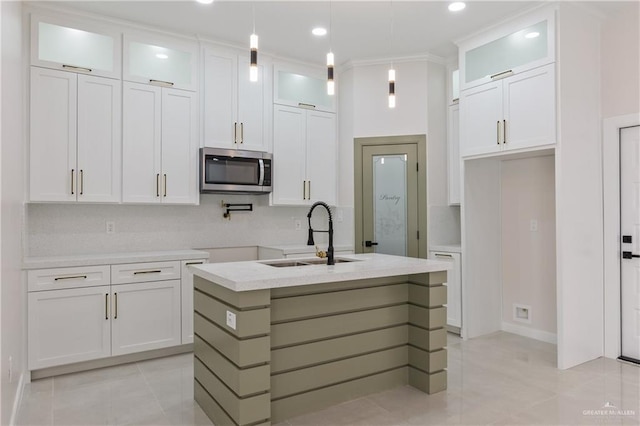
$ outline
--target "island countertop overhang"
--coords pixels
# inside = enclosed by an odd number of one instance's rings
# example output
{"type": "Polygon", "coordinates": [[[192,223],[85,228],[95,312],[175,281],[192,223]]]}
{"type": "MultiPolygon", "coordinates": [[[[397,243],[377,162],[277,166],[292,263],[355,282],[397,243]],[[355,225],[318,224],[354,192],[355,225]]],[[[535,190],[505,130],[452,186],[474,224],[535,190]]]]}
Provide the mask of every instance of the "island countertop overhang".
{"type": "MultiPolygon", "coordinates": [[[[445,271],[451,268],[449,262],[379,254],[356,254],[339,256],[353,261],[329,266],[325,264],[290,267],[276,267],[265,264],[266,261],[250,261],[194,265],[190,266],[191,270],[196,276],[215,283],[228,289],[238,292],[327,283],[338,281],[346,281],[445,271]]],[[[305,259],[295,259],[301,261],[305,259]]]]}

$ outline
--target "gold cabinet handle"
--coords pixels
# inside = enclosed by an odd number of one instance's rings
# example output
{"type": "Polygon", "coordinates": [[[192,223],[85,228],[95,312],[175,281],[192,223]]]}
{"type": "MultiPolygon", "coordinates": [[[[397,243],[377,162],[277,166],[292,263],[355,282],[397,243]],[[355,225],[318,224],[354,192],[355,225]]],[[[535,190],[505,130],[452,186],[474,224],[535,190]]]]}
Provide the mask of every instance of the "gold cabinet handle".
{"type": "Polygon", "coordinates": [[[137,271],[133,272],[133,275],[144,274],[159,273],[163,272],[160,270],[149,270],[145,271],[137,271]]]}
{"type": "Polygon", "coordinates": [[[79,67],[65,64],[62,65],[63,68],[72,70],[77,71],[88,72],[92,72],[92,69],[83,67],[79,67]]]}
{"type": "Polygon", "coordinates": [[[149,83],[154,85],[166,87],[170,87],[174,86],[174,83],[173,82],[158,80],[154,79],[150,79],[149,82],[149,83]]]}
{"type": "Polygon", "coordinates": [[[234,136],[233,138],[234,144],[237,144],[237,122],[234,122],[234,136]]]}
{"type": "Polygon", "coordinates": [[[71,169],[71,195],[74,195],[75,193],[74,185],[75,177],[75,170],[73,169],[71,169]]]}
{"type": "Polygon", "coordinates": [[[79,275],[75,276],[71,276],[59,277],[54,278],[54,281],[72,279],[87,279],[87,275],[79,275]]]}
{"type": "Polygon", "coordinates": [[[303,181],[303,200],[306,200],[306,181],[303,181]]]}
{"type": "Polygon", "coordinates": [[[504,78],[509,76],[513,74],[513,71],[511,70],[506,70],[492,75],[489,77],[493,80],[504,78]]]}
{"type": "Polygon", "coordinates": [[[204,264],[204,261],[197,261],[195,262],[189,262],[185,263],[185,266],[200,264],[204,264]]]}
{"type": "Polygon", "coordinates": [[[453,258],[453,256],[449,254],[435,254],[436,257],[453,258]]]}
{"type": "Polygon", "coordinates": [[[497,124],[496,131],[496,135],[497,145],[500,145],[500,122],[498,119],[497,124]]]}
{"type": "Polygon", "coordinates": [[[108,294],[109,293],[105,294],[105,320],[107,320],[109,319],[108,314],[108,294]]]}
{"type": "Polygon", "coordinates": [[[165,198],[167,195],[167,174],[164,174],[163,178],[164,189],[163,194],[165,198]]]}
{"type": "Polygon", "coordinates": [[[305,103],[300,102],[299,101],[298,106],[310,108],[314,108],[315,110],[316,106],[316,105],[305,103]]]}
{"type": "Polygon", "coordinates": [[[308,184],[308,198],[306,199],[310,200],[311,198],[311,182],[309,179],[308,184]]]}
{"type": "Polygon", "coordinates": [[[243,144],[244,137],[243,122],[241,122],[240,125],[240,143],[243,144]]]}
{"type": "Polygon", "coordinates": [[[502,143],[505,144],[507,143],[506,136],[506,120],[507,119],[503,120],[503,139],[502,143]]]}
{"type": "Polygon", "coordinates": [[[83,171],[84,170],[80,169],[80,195],[83,195],[83,190],[84,186],[83,179],[83,171]]]}
{"type": "Polygon", "coordinates": [[[160,174],[157,174],[156,179],[156,196],[159,197],[160,195],[160,188],[159,190],[160,184],[159,182],[160,178],[160,174]]]}
{"type": "Polygon", "coordinates": [[[114,293],[115,299],[114,315],[114,319],[117,319],[118,315],[118,293],[114,293]]]}

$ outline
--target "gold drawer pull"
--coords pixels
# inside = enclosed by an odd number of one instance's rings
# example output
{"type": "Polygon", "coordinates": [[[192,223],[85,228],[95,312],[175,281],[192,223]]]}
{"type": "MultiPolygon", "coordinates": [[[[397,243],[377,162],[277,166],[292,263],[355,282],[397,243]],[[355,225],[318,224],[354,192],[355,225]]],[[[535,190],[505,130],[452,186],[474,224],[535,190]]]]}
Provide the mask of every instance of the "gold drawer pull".
{"type": "Polygon", "coordinates": [[[132,274],[135,274],[133,275],[144,274],[161,273],[163,271],[159,270],[151,270],[147,271],[136,271],[132,274]]]}
{"type": "Polygon", "coordinates": [[[109,295],[107,294],[105,294],[105,320],[108,320],[108,299],[109,295]]]}
{"type": "Polygon", "coordinates": [[[453,256],[449,254],[435,254],[436,257],[453,258],[453,256]]]}
{"type": "Polygon", "coordinates": [[[197,262],[188,262],[184,264],[187,266],[189,265],[204,264],[204,261],[201,261],[197,262]]]}
{"type": "Polygon", "coordinates": [[[58,277],[54,278],[55,281],[61,280],[74,279],[87,279],[87,275],[79,275],[77,276],[58,277]]]}
{"type": "Polygon", "coordinates": [[[77,71],[88,72],[92,72],[92,69],[84,67],[80,67],[64,64],[62,66],[63,68],[72,70],[77,71]]]}
{"type": "Polygon", "coordinates": [[[114,293],[115,297],[115,306],[114,319],[117,319],[118,315],[118,298],[117,294],[119,293],[114,293]]]}
{"type": "Polygon", "coordinates": [[[149,83],[154,85],[166,87],[170,87],[174,86],[174,83],[172,82],[159,80],[151,79],[150,78],[149,83]]]}

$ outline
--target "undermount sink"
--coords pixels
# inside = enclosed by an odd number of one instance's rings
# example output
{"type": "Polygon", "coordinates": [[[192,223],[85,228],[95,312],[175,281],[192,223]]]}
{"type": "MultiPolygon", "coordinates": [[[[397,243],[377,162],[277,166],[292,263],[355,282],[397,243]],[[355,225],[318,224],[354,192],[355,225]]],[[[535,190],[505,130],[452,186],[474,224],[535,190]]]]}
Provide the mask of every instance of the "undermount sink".
{"type": "MultiPolygon", "coordinates": [[[[295,267],[299,266],[320,265],[327,263],[327,259],[322,259],[310,259],[295,261],[296,260],[284,261],[275,261],[259,262],[265,265],[275,267],[295,267]]],[[[360,260],[353,259],[341,258],[337,258],[333,260],[336,264],[340,263],[356,262],[360,260]]]]}

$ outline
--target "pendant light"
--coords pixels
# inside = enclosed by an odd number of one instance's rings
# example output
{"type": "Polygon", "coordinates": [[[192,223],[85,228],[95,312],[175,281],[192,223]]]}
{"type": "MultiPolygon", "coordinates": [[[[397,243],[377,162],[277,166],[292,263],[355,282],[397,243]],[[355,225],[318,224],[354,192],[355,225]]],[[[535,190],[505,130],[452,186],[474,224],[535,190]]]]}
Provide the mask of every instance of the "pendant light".
{"type": "MultiPolygon", "coordinates": [[[[396,104],[395,93],[395,88],[396,74],[395,70],[393,66],[393,61],[391,61],[390,68],[388,72],[388,108],[395,108],[396,104]]],[[[391,0],[390,5],[391,12],[390,27],[390,39],[391,53],[393,56],[393,5],[391,0]]]]}
{"type": "Polygon", "coordinates": [[[329,3],[330,10],[329,17],[329,41],[330,47],[329,52],[327,55],[327,95],[335,95],[334,69],[334,55],[331,50],[332,34],[332,28],[331,24],[332,18],[332,5],[330,0],[329,3]]]}
{"type": "Polygon", "coordinates": [[[252,5],[253,25],[253,32],[250,37],[250,67],[249,78],[251,82],[258,82],[258,69],[257,65],[258,45],[258,37],[255,33],[255,5],[252,5]]]}

